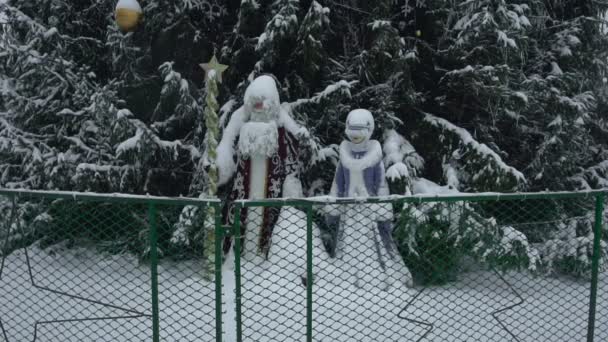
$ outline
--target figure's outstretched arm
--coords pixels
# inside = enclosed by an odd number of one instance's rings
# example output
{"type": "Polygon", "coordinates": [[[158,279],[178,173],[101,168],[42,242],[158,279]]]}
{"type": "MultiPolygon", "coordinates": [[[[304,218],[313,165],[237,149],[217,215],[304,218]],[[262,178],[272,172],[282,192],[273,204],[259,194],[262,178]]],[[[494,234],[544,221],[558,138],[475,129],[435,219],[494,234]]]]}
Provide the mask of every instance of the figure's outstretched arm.
{"type": "MultiPolygon", "coordinates": [[[[340,215],[341,213],[340,206],[329,204],[324,207],[325,215],[325,223],[332,238],[332,246],[330,252],[331,257],[336,257],[339,253],[340,245],[340,241],[342,238],[342,231],[340,223],[340,215]]],[[[341,164],[338,163],[329,195],[332,197],[340,197],[341,193],[340,189],[343,189],[344,185],[344,170],[341,164]]]]}
{"type": "MultiPolygon", "coordinates": [[[[385,248],[391,257],[396,253],[396,248],[392,237],[393,225],[393,208],[391,203],[381,203],[377,208],[378,212],[378,230],[382,241],[385,248]]],[[[390,195],[388,184],[386,180],[384,163],[381,161],[378,167],[379,172],[378,196],[381,197],[390,195]]]]}
{"type": "Polygon", "coordinates": [[[334,197],[344,197],[345,185],[345,171],[341,163],[338,163],[330,191],[329,196],[334,197]]]}
{"type": "Polygon", "coordinates": [[[382,197],[390,195],[390,192],[388,184],[386,180],[385,167],[383,162],[381,161],[379,164],[379,176],[378,197],[382,197]]]}
{"type": "Polygon", "coordinates": [[[242,107],[233,113],[227,125],[222,132],[222,137],[217,149],[217,164],[219,175],[218,185],[223,185],[227,183],[236,171],[236,164],[234,160],[235,151],[234,150],[235,142],[245,121],[244,109],[242,107]]]}
{"type": "MultiPolygon", "coordinates": [[[[380,234],[382,235],[383,239],[386,237],[391,235],[393,226],[392,222],[393,218],[393,208],[391,202],[387,203],[382,203],[378,205],[377,210],[377,219],[379,223],[380,234]]],[[[381,197],[388,196],[390,193],[387,181],[386,180],[384,163],[381,161],[378,166],[379,176],[377,182],[379,182],[378,187],[378,196],[381,197]]]]}

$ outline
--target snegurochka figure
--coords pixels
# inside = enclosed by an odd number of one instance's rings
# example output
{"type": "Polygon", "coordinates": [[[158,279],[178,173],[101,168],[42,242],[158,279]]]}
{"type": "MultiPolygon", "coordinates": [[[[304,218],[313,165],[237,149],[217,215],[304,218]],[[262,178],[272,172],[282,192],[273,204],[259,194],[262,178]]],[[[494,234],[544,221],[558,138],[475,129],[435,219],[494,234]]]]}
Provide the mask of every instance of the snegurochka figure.
{"type": "MultiPolygon", "coordinates": [[[[341,278],[358,287],[387,289],[392,285],[398,286],[402,284],[408,286],[412,285],[412,276],[399,253],[392,237],[393,219],[393,212],[391,203],[358,203],[345,206],[327,206],[329,224],[338,227],[336,250],[336,261],[342,273],[341,278]]],[[[371,139],[375,125],[372,113],[364,109],[357,109],[350,112],[347,118],[345,133],[348,139],[342,142],[339,149],[339,159],[330,195],[336,197],[363,198],[388,196],[389,191],[385,176],[382,148],[379,142],[371,139]]]]}

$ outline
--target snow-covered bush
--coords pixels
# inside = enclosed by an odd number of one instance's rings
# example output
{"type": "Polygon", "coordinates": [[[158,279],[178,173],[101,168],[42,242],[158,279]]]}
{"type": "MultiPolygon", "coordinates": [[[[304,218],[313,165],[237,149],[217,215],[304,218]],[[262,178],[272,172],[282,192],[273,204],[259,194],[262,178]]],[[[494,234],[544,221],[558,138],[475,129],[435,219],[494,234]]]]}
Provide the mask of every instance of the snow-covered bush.
{"type": "Polygon", "coordinates": [[[503,226],[499,228],[498,234],[492,242],[491,247],[486,249],[480,256],[481,261],[497,269],[502,271],[526,269],[531,272],[536,272],[541,264],[541,258],[539,252],[528,240],[526,235],[512,227],[508,226],[503,226]]]}
{"type": "Polygon", "coordinates": [[[469,257],[487,266],[499,269],[504,271],[525,268],[531,271],[535,271],[540,262],[538,252],[528,241],[524,234],[508,226],[501,226],[492,218],[485,218],[479,215],[470,203],[462,202],[450,203],[434,202],[418,205],[406,204],[399,217],[395,234],[406,263],[412,272],[416,281],[426,284],[442,284],[456,279],[465,257],[469,257]]]}
{"type": "Polygon", "coordinates": [[[399,219],[399,225],[395,235],[406,264],[410,270],[416,283],[428,285],[440,285],[456,280],[459,270],[459,266],[465,251],[459,244],[458,237],[450,231],[450,221],[432,212],[426,213],[415,211],[411,209],[403,211],[399,219]]]}
{"type": "MultiPolygon", "coordinates": [[[[594,242],[594,231],[592,215],[583,217],[566,220],[557,223],[557,229],[554,238],[548,240],[541,245],[541,255],[544,266],[544,271],[549,274],[561,274],[570,275],[579,278],[590,279],[594,252],[593,248],[594,242]]],[[[608,243],[604,237],[600,243],[600,269],[604,269],[608,261],[608,243]]],[[[605,214],[603,220],[607,218],[605,214]]]]}
{"type": "Polygon", "coordinates": [[[28,226],[27,222],[33,220],[35,223],[43,221],[44,216],[39,217],[35,214],[39,211],[37,205],[32,203],[19,204],[6,197],[1,197],[0,200],[0,255],[2,256],[10,254],[14,250],[20,247],[25,246],[36,240],[36,236],[33,234],[33,230],[28,226]]]}
{"type": "MultiPolygon", "coordinates": [[[[511,236],[514,243],[505,244],[500,242],[507,250],[528,250],[521,255],[528,255],[528,260],[536,260],[535,264],[529,264],[528,269],[539,274],[556,275],[569,275],[579,278],[587,278],[591,271],[591,262],[593,255],[594,204],[593,197],[588,198],[562,200],[556,199],[531,199],[507,201],[483,201],[476,204],[477,209],[483,216],[495,218],[503,228],[505,236],[511,236]]],[[[607,251],[605,228],[601,244],[601,264],[605,264],[607,251]]],[[[496,259],[492,253],[487,256],[491,259],[496,259]]],[[[509,263],[508,259],[502,261],[509,263]]]]}
{"type": "Polygon", "coordinates": [[[383,153],[384,151],[384,164],[386,168],[386,177],[391,189],[391,193],[402,194],[411,194],[411,179],[418,176],[422,171],[424,167],[424,160],[416,151],[409,141],[408,141],[401,135],[394,130],[387,130],[384,134],[383,153]]]}

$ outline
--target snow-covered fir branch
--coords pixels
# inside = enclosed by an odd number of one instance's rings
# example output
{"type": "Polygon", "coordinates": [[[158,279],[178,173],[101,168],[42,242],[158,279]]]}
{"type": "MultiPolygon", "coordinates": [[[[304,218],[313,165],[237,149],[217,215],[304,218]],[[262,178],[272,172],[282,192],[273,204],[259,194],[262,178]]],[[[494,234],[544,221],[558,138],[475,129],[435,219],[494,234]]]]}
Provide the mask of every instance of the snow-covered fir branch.
{"type": "Polygon", "coordinates": [[[458,178],[463,185],[472,187],[488,185],[488,182],[495,182],[497,187],[505,186],[512,189],[516,189],[523,186],[527,181],[523,173],[505,163],[500,156],[486,145],[475,140],[468,131],[432,114],[424,113],[424,120],[431,125],[440,129],[440,140],[455,139],[452,143],[454,147],[448,150],[447,157],[453,159],[457,166],[458,178]]]}

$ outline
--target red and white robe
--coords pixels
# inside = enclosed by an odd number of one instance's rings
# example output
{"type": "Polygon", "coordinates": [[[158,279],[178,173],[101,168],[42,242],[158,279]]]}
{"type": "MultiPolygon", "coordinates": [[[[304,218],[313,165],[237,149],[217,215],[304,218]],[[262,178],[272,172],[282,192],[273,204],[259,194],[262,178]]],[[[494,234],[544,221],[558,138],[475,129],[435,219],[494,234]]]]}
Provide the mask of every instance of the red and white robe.
{"type": "MultiPolygon", "coordinates": [[[[282,187],[287,175],[298,172],[298,143],[295,137],[283,127],[278,127],[278,147],[274,155],[266,158],[264,193],[262,198],[282,198],[282,187]]],[[[258,209],[262,212],[261,220],[256,220],[256,225],[247,224],[252,215],[248,216],[248,208],[242,208],[240,215],[241,247],[241,254],[246,244],[246,236],[257,235],[257,254],[267,258],[273,231],[280,212],[280,207],[266,207],[258,209]],[[247,232],[247,228],[257,230],[247,232]]],[[[252,169],[252,158],[237,152],[237,168],[232,189],[228,197],[228,204],[224,209],[224,223],[234,225],[235,210],[234,201],[250,198],[252,169]]],[[[232,244],[232,237],[226,237],[224,241],[224,252],[228,253],[232,244]]],[[[248,252],[252,248],[246,247],[248,252]]]]}

